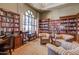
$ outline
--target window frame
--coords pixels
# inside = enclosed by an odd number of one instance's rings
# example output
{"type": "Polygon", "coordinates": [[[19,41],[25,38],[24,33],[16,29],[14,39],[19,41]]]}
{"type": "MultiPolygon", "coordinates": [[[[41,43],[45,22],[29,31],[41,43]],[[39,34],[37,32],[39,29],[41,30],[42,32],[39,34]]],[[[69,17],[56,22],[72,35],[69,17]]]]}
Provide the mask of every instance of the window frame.
{"type": "MultiPolygon", "coordinates": [[[[24,31],[25,31],[29,31],[27,32],[31,33],[29,32],[33,33],[37,30],[35,30],[37,26],[37,24],[35,22],[36,19],[32,11],[30,10],[26,10],[24,14],[24,22],[23,26],[24,26],[24,31]],[[26,30],[26,28],[25,27],[28,26],[28,29],[26,30]],[[26,20],[26,15],[28,17],[26,20]],[[28,19],[28,24],[26,21],[28,19]],[[31,31],[29,27],[31,26],[31,31]],[[30,19],[32,20],[29,20],[30,19]],[[30,21],[32,22],[29,22],[30,21]],[[33,29],[33,30],[32,31],[32,29],[33,29]]],[[[36,20],[36,22],[37,22],[37,21],[36,20]]]]}

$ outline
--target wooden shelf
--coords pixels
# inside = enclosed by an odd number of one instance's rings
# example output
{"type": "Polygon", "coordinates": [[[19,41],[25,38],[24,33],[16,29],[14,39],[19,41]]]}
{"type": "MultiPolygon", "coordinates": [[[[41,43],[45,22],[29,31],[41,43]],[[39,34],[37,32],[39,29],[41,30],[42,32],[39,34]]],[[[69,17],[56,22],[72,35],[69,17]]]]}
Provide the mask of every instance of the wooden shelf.
{"type": "Polygon", "coordinates": [[[5,31],[3,32],[8,32],[11,31],[9,32],[13,31],[16,32],[14,29],[18,28],[18,33],[20,30],[20,15],[11,11],[2,9],[1,7],[0,10],[0,25],[3,30],[5,27],[5,31]],[[16,26],[16,24],[17,24],[17,25],[16,26]]]}
{"type": "Polygon", "coordinates": [[[50,27],[51,25],[51,32],[53,32],[57,34],[61,33],[59,32],[59,28],[58,28],[61,21],[58,19],[54,20],[51,20],[50,25],[51,23],[50,27]]]}
{"type": "Polygon", "coordinates": [[[77,15],[68,15],[70,16],[66,16],[60,17],[61,22],[61,26],[62,25],[66,28],[62,29],[66,32],[66,34],[74,35],[75,39],[74,37],[74,41],[76,41],[77,29],[77,15]]]}
{"type": "Polygon", "coordinates": [[[43,20],[39,20],[39,32],[43,32],[48,33],[50,32],[49,28],[50,29],[49,23],[50,25],[50,19],[41,19],[43,20]]]}

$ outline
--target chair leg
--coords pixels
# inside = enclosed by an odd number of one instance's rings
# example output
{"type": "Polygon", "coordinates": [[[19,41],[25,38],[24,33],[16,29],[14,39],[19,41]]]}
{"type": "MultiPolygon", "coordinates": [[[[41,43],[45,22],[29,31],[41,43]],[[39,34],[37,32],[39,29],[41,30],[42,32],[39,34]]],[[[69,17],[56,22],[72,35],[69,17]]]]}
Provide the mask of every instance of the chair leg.
{"type": "Polygon", "coordinates": [[[12,50],[14,51],[15,48],[13,46],[12,50]]]}
{"type": "Polygon", "coordinates": [[[14,52],[14,47],[13,50],[14,52]]]}
{"type": "Polygon", "coordinates": [[[9,51],[10,55],[12,55],[12,52],[10,48],[9,51]]]}

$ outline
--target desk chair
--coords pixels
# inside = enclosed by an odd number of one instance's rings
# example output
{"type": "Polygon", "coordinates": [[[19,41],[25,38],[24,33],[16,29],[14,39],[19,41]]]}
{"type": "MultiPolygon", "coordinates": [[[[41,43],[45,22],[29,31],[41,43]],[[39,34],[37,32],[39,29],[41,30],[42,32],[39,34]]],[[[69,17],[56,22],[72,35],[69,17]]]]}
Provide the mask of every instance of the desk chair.
{"type": "Polygon", "coordinates": [[[15,45],[14,45],[14,39],[16,38],[14,36],[11,36],[6,38],[7,39],[6,44],[0,50],[1,53],[3,52],[4,55],[6,53],[8,52],[9,54],[12,55],[12,52],[11,49],[13,49],[14,50],[15,45]],[[8,51],[6,52],[6,51],[8,51]]]}

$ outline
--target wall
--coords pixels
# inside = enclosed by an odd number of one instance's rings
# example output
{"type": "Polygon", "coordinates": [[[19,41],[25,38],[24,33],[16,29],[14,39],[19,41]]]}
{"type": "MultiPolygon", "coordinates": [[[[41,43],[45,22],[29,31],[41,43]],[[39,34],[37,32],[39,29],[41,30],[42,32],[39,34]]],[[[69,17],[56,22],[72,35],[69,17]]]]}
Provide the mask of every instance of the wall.
{"type": "Polygon", "coordinates": [[[79,13],[79,3],[77,4],[78,3],[73,4],[75,3],[71,4],[69,4],[62,6],[61,6],[57,8],[52,9],[50,12],[45,12],[41,14],[42,16],[40,17],[44,19],[45,18],[58,19],[60,18],[58,17],[70,15],[75,15],[73,14],[79,13]]]}
{"type": "Polygon", "coordinates": [[[15,3],[0,3],[0,8],[8,9],[14,12],[17,12],[17,4],[15,3]]]}
{"type": "MultiPolygon", "coordinates": [[[[21,3],[0,3],[0,8],[2,8],[7,9],[20,14],[21,18],[20,16],[20,29],[23,30],[23,25],[22,27],[23,23],[23,16],[25,11],[29,9],[32,10],[38,21],[39,17],[39,13],[37,12],[33,9],[25,4],[21,3]]],[[[37,27],[37,29],[38,29],[38,28],[37,27]]]]}

